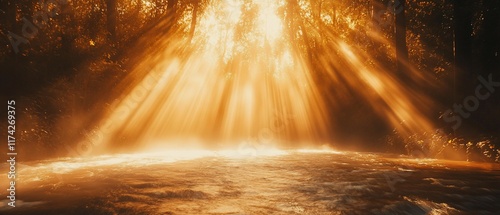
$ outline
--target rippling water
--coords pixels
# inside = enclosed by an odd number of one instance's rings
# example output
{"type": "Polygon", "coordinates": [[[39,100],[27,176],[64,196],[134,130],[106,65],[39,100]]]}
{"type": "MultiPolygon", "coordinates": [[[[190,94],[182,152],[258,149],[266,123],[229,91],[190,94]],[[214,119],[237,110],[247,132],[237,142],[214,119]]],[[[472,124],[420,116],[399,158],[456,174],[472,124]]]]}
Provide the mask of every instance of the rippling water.
{"type": "Polygon", "coordinates": [[[0,209],[0,214],[500,214],[500,167],[496,164],[414,159],[389,155],[347,152],[319,151],[300,151],[276,152],[259,156],[235,157],[231,153],[198,151],[199,152],[105,156],[86,158],[71,158],[18,165],[17,208],[6,207],[7,199],[0,209]]]}

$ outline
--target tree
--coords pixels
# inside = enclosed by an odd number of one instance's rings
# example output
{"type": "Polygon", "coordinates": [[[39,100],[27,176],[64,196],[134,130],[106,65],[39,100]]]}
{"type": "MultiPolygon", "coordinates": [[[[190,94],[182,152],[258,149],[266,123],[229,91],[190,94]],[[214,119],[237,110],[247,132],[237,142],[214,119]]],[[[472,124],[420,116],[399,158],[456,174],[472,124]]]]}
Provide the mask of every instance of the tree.
{"type": "Polygon", "coordinates": [[[385,7],[380,0],[371,0],[371,22],[372,28],[371,30],[378,32],[376,33],[380,33],[379,31],[381,27],[383,27],[387,24],[383,19],[383,17],[386,11],[387,11],[385,7]]]}
{"type": "Polygon", "coordinates": [[[177,1],[179,0],[168,0],[167,9],[167,13],[172,19],[174,22],[176,19],[176,15],[177,1]]]}
{"type": "Polygon", "coordinates": [[[189,41],[192,41],[192,39],[194,35],[197,19],[197,15],[200,2],[198,0],[194,0],[196,1],[193,1],[192,6],[193,7],[192,12],[191,22],[189,36],[189,41]]]}
{"type": "Polygon", "coordinates": [[[482,28],[483,28],[483,40],[481,57],[481,61],[482,71],[483,75],[487,75],[492,72],[499,71],[500,57],[498,53],[500,52],[500,40],[499,42],[500,34],[500,0],[484,0],[483,7],[484,20],[482,28]]]}
{"type": "Polygon", "coordinates": [[[116,0],[106,0],[106,9],[107,27],[110,41],[115,42],[116,40],[116,25],[117,21],[116,12],[116,0]]]}
{"type": "Polygon", "coordinates": [[[453,15],[454,23],[454,38],[455,46],[454,44],[455,57],[454,62],[455,66],[456,78],[461,81],[455,85],[455,92],[459,91],[458,94],[458,98],[455,98],[455,103],[462,98],[466,95],[471,87],[470,81],[473,76],[471,75],[472,63],[472,28],[473,0],[453,0],[453,7],[454,11],[453,15]],[[462,91],[457,90],[462,88],[462,91]]]}
{"type": "Polygon", "coordinates": [[[406,0],[396,0],[394,7],[395,19],[396,27],[395,25],[396,47],[396,52],[397,64],[398,74],[405,82],[408,74],[408,70],[406,65],[408,64],[408,51],[406,39],[406,16],[405,14],[406,0]]]}
{"type": "Polygon", "coordinates": [[[313,50],[314,41],[310,39],[309,33],[307,32],[303,17],[301,14],[301,9],[297,0],[291,0],[287,2],[286,8],[286,12],[290,15],[284,18],[289,20],[287,20],[289,27],[288,26],[291,40],[295,42],[300,45],[296,48],[300,49],[302,45],[305,49],[308,59],[309,63],[313,62],[314,58],[313,54],[316,53],[313,50]],[[296,39],[296,35],[299,35],[299,30],[301,37],[300,37],[301,41],[294,41],[296,39]]]}
{"type": "MultiPolygon", "coordinates": [[[[499,42],[500,34],[500,0],[484,0],[482,10],[484,16],[484,20],[481,26],[480,41],[481,45],[480,54],[480,64],[478,69],[482,77],[488,77],[491,73],[494,81],[500,80],[500,40],[499,42]]],[[[492,95],[492,97],[482,103],[481,108],[480,115],[473,118],[478,120],[475,126],[480,128],[484,131],[489,132],[492,134],[497,134],[500,129],[500,123],[498,120],[499,114],[497,114],[500,107],[500,96],[497,92],[492,95]]]]}

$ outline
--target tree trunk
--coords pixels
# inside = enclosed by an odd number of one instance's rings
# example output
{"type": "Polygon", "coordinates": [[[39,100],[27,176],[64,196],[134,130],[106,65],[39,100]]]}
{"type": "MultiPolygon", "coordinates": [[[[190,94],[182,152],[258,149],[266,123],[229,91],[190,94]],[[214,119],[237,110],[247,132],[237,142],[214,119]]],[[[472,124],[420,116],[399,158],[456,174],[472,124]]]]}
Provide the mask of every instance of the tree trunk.
{"type": "Polygon", "coordinates": [[[387,10],[384,6],[380,0],[371,0],[371,10],[372,8],[371,15],[371,24],[372,30],[376,32],[376,33],[380,33],[380,29],[386,25],[387,24],[385,19],[383,19],[384,14],[388,11],[387,10]]]}
{"type": "MultiPolygon", "coordinates": [[[[301,29],[302,35],[301,40],[302,38],[302,43],[305,47],[305,49],[307,52],[308,59],[311,64],[312,62],[313,56],[312,46],[314,43],[314,41],[310,40],[310,38],[306,28],[305,27],[303,19],[300,14],[301,9],[297,0],[289,0],[288,3],[287,8],[287,12],[291,14],[290,18],[291,22],[290,24],[293,37],[295,40],[295,34],[296,36],[299,28],[301,29]]],[[[299,44],[301,43],[298,41],[293,41],[299,44]]],[[[300,50],[300,46],[298,46],[299,48],[300,50]]]]}
{"type": "Polygon", "coordinates": [[[389,25],[388,21],[389,20],[385,19],[386,13],[391,12],[387,10],[387,9],[380,0],[371,0],[371,24],[370,28],[368,32],[371,36],[375,38],[370,44],[372,45],[372,50],[374,50],[374,58],[380,60],[382,56],[386,56],[385,52],[380,52],[382,51],[382,43],[379,38],[381,38],[384,34],[383,29],[389,25]],[[380,53],[385,53],[381,55],[380,53]]]}
{"type": "Polygon", "coordinates": [[[500,44],[499,40],[500,36],[500,0],[484,0],[484,5],[483,9],[484,17],[483,28],[484,34],[482,47],[481,61],[482,59],[481,66],[482,66],[481,71],[483,75],[487,75],[493,72],[499,72],[500,68],[500,44]]]}
{"type": "Polygon", "coordinates": [[[166,31],[168,32],[171,31],[173,25],[176,23],[177,19],[177,1],[179,0],[168,0],[167,7],[167,12],[168,22],[166,27],[166,31]]]}
{"type": "Polygon", "coordinates": [[[176,19],[176,15],[177,1],[179,0],[168,0],[167,9],[167,13],[172,20],[173,21],[177,20],[176,19]]]}
{"type": "Polygon", "coordinates": [[[395,25],[396,45],[396,52],[397,64],[398,76],[404,80],[402,81],[407,81],[408,70],[406,65],[408,64],[408,52],[406,40],[406,19],[405,14],[406,0],[396,0],[394,7],[395,19],[396,27],[395,25]]]}
{"type": "MultiPolygon", "coordinates": [[[[484,21],[482,25],[482,45],[480,62],[481,62],[479,70],[482,76],[486,79],[491,74],[495,82],[500,81],[500,40],[499,42],[500,34],[500,0],[483,0],[483,7],[484,21]]],[[[487,132],[492,135],[497,135],[500,130],[500,126],[498,110],[500,110],[500,93],[495,92],[491,94],[491,97],[484,101],[484,106],[482,101],[478,117],[474,116],[473,119],[477,119],[475,126],[481,128],[482,131],[487,132]]]]}
{"type": "Polygon", "coordinates": [[[117,19],[116,14],[116,0],[106,0],[106,8],[107,28],[109,36],[109,40],[113,43],[116,42],[116,25],[117,19]]]}
{"type": "Polygon", "coordinates": [[[456,79],[461,82],[455,84],[455,90],[457,93],[457,97],[455,101],[462,99],[468,92],[472,85],[471,81],[473,76],[471,71],[472,65],[472,36],[471,38],[472,30],[472,12],[473,0],[453,0],[454,15],[454,43],[455,67],[456,79]]]}
{"type": "Polygon", "coordinates": [[[197,20],[197,15],[199,4],[199,2],[197,1],[195,2],[193,2],[193,9],[191,23],[190,27],[189,40],[191,42],[193,38],[195,31],[196,24],[197,20]]]}

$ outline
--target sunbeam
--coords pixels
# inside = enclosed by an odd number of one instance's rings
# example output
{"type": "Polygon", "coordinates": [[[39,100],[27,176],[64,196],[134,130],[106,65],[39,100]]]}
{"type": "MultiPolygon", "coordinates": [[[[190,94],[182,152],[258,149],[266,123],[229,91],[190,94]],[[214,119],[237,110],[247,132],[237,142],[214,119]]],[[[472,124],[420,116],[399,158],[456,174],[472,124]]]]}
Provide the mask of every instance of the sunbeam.
{"type": "MultiPolygon", "coordinates": [[[[196,29],[192,24],[186,31],[193,32],[188,42],[181,32],[165,34],[154,47],[154,51],[135,68],[130,79],[143,81],[135,81],[123,86],[123,94],[100,125],[102,135],[91,140],[96,152],[129,148],[136,149],[154,147],[158,144],[168,147],[177,144],[195,145],[207,147],[226,147],[236,145],[256,139],[259,144],[287,147],[320,144],[323,139],[332,136],[331,123],[343,124],[335,121],[335,108],[349,102],[350,98],[342,98],[335,95],[346,94],[345,89],[356,92],[390,125],[404,133],[433,131],[433,126],[426,117],[424,110],[433,109],[433,104],[424,95],[399,82],[396,76],[363,51],[350,44],[350,40],[343,38],[340,31],[335,31],[332,24],[324,23],[316,27],[308,27],[306,20],[290,18],[290,13],[303,13],[305,17],[312,17],[310,6],[302,1],[293,2],[275,1],[250,2],[240,1],[214,1],[207,4],[202,12],[198,12],[196,29]],[[323,80],[317,80],[318,75],[327,78],[334,87],[325,89],[323,80]],[[311,42],[316,43],[317,54],[311,49],[303,50],[311,42]],[[156,64],[153,70],[146,70],[148,64],[156,64]],[[330,38],[333,42],[325,43],[323,38],[330,38]],[[298,34],[291,32],[298,30],[298,34]]],[[[420,80],[422,75],[417,70],[410,70],[410,75],[414,81],[420,80]]],[[[184,20],[186,24],[194,21],[184,20]]]]}
{"type": "MultiPolygon", "coordinates": [[[[283,31],[283,24],[277,14],[283,3],[278,1],[266,1],[249,4],[230,4],[225,1],[209,4],[201,16],[198,26],[190,43],[193,48],[185,59],[175,58],[171,52],[162,61],[167,68],[162,68],[159,81],[146,83],[149,74],[145,73],[144,81],[125,90],[129,92],[104,121],[114,123],[115,127],[101,126],[109,129],[105,138],[95,144],[102,148],[108,148],[107,144],[113,144],[112,137],[122,136],[130,137],[135,146],[149,147],[153,144],[171,144],[176,139],[217,141],[219,146],[231,146],[250,139],[265,135],[273,140],[273,145],[281,145],[280,141],[310,142],[327,135],[327,112],[314,82],[307,62],[290,41],[283,31]],[[144,89],[143,96],[131,107],[129,103],[138,92],[138,88],[144,89]],[[253,18],[249,11],[256,11],[253,18]],[[131,109],[124,113],[124,106],[131,109]],[[151,85],[145,91],[143,85],[151,85]]],[[[120,144],[130,145],[121,141],[120,144]]]]}

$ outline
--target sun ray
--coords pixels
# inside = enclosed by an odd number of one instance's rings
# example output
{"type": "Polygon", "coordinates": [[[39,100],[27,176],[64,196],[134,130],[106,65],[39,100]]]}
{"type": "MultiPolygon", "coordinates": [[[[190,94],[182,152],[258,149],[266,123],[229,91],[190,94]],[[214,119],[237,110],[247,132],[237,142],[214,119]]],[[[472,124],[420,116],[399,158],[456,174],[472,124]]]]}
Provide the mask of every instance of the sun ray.
{"type": "MultiPolygon", "coordinates": [[[[169,65],[160,76],[162,81],[151,82],[142,100],[131,106],[124,102],[116,106],[117,111],[111,112],[108,121],[119,121],[110,131],[108,136],[96,144],[98,149],[109,150],[109,146],[120,148],[112,139],[123,137],[128,142],[146,148],[153,144],[170,144],[175,138],[215,140],[221,145],[233,145],[240,142],[256,139],[257,144],[271,143],[279,146],[281,141],[312,142],[318,133],[326,133],[325,107],[318,95],[306,61],[293,47],[284,32],[284,25],[277,12],[284,7],[284,1],[258,1],[245,5],[242,1],[223,1],[211,3],[202,13],[191,44],[196,49],[184,59],[164,60],[163,65],[169,65]],[[246,17],[252,9],[256,11],[255,17],[246,17]],[[239,26],[250,21],[250,25],[243,29],[239,26]],[[130,110],[125,114],[121,111],[125,105],[130,110]]],[[[140,84],[129,91],[133,92],[145,87],[140,84]]],[[[131,100],[134,94],[125,95],[124,101],[131,100]]]]}

